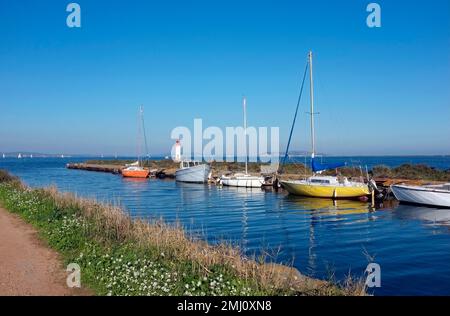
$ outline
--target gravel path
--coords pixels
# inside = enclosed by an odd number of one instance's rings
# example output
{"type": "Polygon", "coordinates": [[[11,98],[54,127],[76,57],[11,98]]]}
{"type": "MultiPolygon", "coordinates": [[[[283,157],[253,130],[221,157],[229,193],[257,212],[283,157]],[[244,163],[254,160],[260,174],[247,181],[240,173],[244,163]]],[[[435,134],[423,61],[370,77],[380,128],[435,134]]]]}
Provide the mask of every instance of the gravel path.
{"type": "Polygon", "coordinates": [[[48,248],[39,238],[37,231],[30,225],[26,223],[17,216],[1,208],[0,209],[0,296],[7,295],[43,295],[48,296],[87,295],[86,290],[80,289],[71,289],[66,286],[66,272],[56,252],[48,248]]]}

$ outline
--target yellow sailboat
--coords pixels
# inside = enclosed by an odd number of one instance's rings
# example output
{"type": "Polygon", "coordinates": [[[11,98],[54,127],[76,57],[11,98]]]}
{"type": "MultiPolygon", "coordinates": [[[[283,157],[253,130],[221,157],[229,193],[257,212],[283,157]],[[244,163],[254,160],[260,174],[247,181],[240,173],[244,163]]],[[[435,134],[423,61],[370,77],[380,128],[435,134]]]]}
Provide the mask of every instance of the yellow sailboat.
{"type": "Polygon", "coordinates": [[[367,184],[361,182],[349,181],[346,177],[330,176],[323,176],[319,173],[328,169],[334,169],[342,166],[345,164],[323,164],[316,160],[315,155],[314,119],[314,101],[312,56],[312,52],[308,53],[308,62],[310,77],[310,103],[311,109],[310,113],[311,133],[312,154],[311,155],[311,164],[314,175],[304,180],[281,180],[280,183],[289,193],[297,195],[322,198],[330,198],[334,199],[343,198],[356,198],[366,196],[370,194],[369,188],[367,184]]]}
{"type": "Polygon", "coordinates": [[[331,176],[313,176],[303,180],[281,181],[282,186],[291,194],[313,197],[338,199],[339,198],[355,198],[369,195],[370,194],[368,186],[364,183],[354,182],[344,178],[340,182],[337,177],[331,176]]]}

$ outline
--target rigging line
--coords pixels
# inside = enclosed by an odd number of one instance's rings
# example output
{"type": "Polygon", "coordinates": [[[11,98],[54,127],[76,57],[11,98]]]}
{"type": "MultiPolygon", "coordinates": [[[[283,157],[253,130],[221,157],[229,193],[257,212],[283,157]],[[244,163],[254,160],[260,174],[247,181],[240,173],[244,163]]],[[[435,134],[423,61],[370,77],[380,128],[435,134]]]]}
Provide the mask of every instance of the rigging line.
{"type": "Polygon", "coordinates": [[[304,85],[307,73],[308,65],[308,61],[306,64],[304,73],[301,87],[298,99],[295,113],[291,128],[289,137],[286,149],[285,155],[283,159],[280,171],[282,171],[282,170],[287,158],[291,140],[296,121],[297,116],[300,103],[302,95],[304,85]]]}

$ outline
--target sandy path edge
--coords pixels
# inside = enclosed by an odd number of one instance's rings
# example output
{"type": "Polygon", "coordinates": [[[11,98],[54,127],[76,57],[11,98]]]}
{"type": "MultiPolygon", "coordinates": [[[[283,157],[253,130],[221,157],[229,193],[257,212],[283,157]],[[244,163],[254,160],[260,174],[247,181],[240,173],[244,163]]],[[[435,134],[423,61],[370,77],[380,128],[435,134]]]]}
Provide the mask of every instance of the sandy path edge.
{"type": "Polygon", "coordinates": [[[39,237],[38,232],[31,225],[26,223],[16,215],[11,213],[0,207],[0,296],[23,295],[33,296],[38,295],[53,296],[88,295],[92,293],[85,289],[71,289],[66,286],[66,273],[59,256],[57,252],[45,245],[39,237]]]}

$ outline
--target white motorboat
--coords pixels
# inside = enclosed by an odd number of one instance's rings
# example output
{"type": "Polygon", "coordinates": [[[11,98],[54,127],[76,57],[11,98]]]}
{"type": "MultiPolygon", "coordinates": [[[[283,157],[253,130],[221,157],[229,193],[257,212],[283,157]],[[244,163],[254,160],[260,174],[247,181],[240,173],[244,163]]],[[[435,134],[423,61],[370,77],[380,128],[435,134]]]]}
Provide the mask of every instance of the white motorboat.
{"type": "Polygon", "coordinates": [[[209,164],[203,163],[196,161],[185,160],[180,162],[180,168],[176,170],[175,175],[176,181],[182,182],[199,183],[206,183],[210,175],[210,170],[211,168],[209,164]]]}
{"type": "Polygon", "coordinates": [[[243,102],[244,124],[244,137],[245,159],[245,173],[236,173],[230,176],[226,175],[222,175],[219,180],[222,185],[227,186],[241,187],[252,188],[260,188],[264,183],[264,177],[258,176],[253,176],[248,173],[248,163],[247,140],[247,129],[246,106],[246,99],[247,98],[243,97],[243,102]]]}
{"type": "Polygon", "coordinates": [[[443,207],[450,208],[450,183],[445,183],[447,184],[433,185],[413,186],[401,184],[396,184],[391,186],[392,191],[397,200],[401,202],[425,205],[439,207],[443,207]]]}

